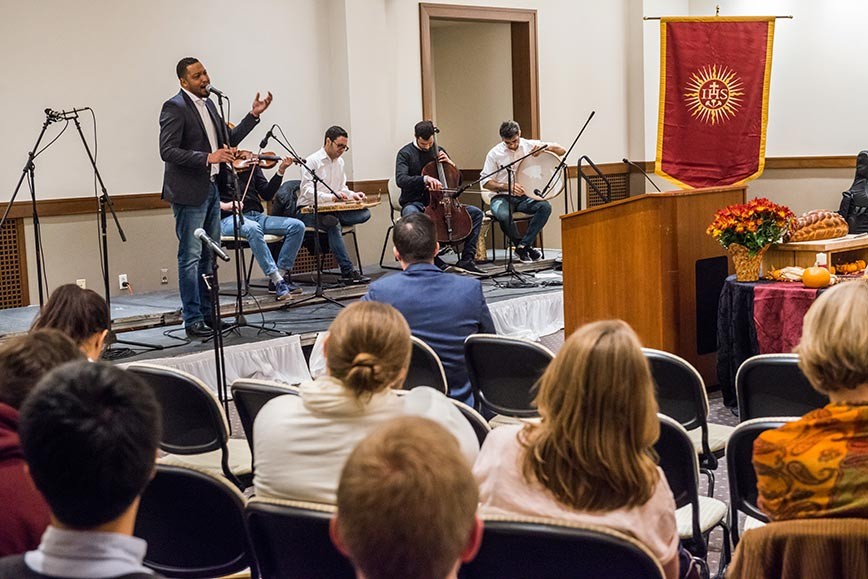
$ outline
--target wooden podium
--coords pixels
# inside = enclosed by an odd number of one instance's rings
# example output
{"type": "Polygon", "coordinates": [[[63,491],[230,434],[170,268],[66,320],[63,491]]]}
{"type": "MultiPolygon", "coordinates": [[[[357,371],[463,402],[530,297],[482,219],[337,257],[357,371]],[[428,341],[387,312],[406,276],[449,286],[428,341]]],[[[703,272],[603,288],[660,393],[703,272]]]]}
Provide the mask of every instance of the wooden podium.
{"type": "Polygon", "coordinates": [[[720,291],[731,267],[725,248],[705,232],[716,211],[728,205],[745,202],[746,185],[649,193],[562,216],[562,233],[565,330],[567,336],[584,323],[604,319],[622,319],[634,328],[644,345],[674,353],[686,359],[698,369],[708,386],[716,384],[716,348],[717,304],[720,291]]]}

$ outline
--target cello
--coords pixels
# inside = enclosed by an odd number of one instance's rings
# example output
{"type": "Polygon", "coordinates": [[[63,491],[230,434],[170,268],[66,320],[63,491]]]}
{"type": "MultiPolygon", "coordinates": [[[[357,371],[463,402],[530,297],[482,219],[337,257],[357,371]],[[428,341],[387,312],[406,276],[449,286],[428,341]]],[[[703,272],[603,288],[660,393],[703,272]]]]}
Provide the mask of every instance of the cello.
{"type": "Polygon", "coordinates": [[[458,200],[457,196],[460,192],[458,188],[461,178],[460,172],[454,165],[442,163],[439,158],[440,151],[436,138],[439,129],[435,127],[433,148],[435,153],[435,159],[427,164],[422,170],[421,175],[437,179],[441,184],[441,190],[429,190],[429,203],[425,209],[425,213],[435,225],[437,240],[440,244],[451,244],[459,242],[469,236],[472,230],[472,220],[468,211],[458,200]]]}

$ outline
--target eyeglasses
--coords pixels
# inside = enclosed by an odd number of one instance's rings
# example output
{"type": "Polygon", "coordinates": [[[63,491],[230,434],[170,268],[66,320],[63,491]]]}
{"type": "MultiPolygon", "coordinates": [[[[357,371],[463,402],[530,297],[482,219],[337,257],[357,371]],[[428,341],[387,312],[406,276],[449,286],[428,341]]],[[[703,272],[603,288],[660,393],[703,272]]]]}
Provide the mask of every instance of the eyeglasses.
{"type": "Polygon", "coordinates": [[[331,141],[336,148],[340,151],[344,151],[345,152],[349,150],[349,146],[345,144],[336,143],[335,141],[331,141]]]}

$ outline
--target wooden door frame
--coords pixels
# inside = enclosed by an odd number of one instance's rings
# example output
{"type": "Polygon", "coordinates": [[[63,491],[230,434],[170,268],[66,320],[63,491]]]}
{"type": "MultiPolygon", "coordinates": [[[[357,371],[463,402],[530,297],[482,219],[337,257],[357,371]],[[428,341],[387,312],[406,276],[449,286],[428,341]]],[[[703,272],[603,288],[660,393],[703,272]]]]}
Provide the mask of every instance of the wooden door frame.
{"type": "Polygon", "coordinates": [[[538,56],[536,10],[421,3],[419,3],[423,118],[433,120],[436,114],[435,105],[434,73],[432,59],[431,34],[431,19],[473,22],[492,22],[507,23],[511,24],[513,117],[521,126],[523,135],[527,138],[539,138],[540,131],[539,118],[538,56]]]}

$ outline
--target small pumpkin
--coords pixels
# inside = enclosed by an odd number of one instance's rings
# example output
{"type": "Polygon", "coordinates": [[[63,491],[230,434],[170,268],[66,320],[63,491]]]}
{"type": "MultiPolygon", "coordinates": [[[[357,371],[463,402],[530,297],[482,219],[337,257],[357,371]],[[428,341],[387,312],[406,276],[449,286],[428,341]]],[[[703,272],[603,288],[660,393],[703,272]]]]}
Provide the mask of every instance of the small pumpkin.
{"type": "Polygon", "coordinates": [[[813,267],[805,268],[802,279],[804,286],[811,288],[823,288],[829,286],[831,279],[831,273],[825,268],[817,267],[813,267]]]}

